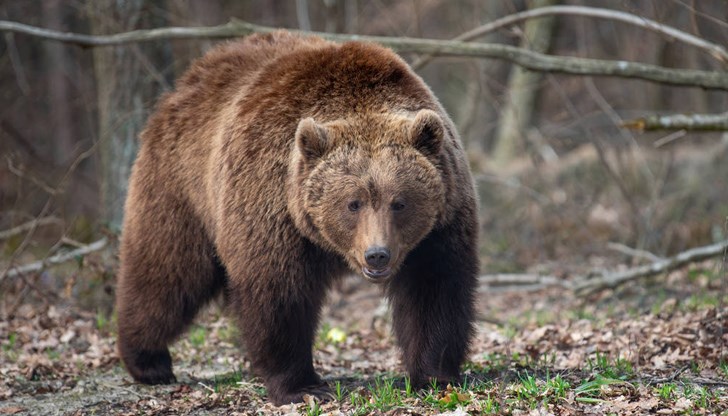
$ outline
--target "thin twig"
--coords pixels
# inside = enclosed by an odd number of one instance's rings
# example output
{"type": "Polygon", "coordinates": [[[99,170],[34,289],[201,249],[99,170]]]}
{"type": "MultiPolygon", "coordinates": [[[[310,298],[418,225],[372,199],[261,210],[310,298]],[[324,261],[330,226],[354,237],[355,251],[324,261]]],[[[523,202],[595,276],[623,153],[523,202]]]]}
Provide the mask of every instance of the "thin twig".
{"type": "MultiPolygon", "coordinates": [[[[728,90],[728,73],[719,71],[706,71],[687,69],[673,69],[660,66],[629,61],[616,61],[547,55],[508,45],[475,43],[395,37],[352,35],[291,30],[291,32],[306,35],[314,35],[334,41],[359,41],[379,43],[400,52],[480,58],[503,59],[528,69],[536,71],[582,75],[612,76],[641,79],[649,81],[673,85],[702,87],[708,89],[728,90]]],[[[147,30],[140,30],[110,35],[89,35],[56,31],[22,24],[15,22],[0,20],[0,31],[9,31],[87,47],[119,45],[128,43],[167,39],[222,38],[240,37],[254,33],[271,33],[278,29],[235,20],[223,25],[210,27],[171,27],[147,30]]]]}
{"type": "Polygon", "coordinates": [[[675,141],[686,136],[687,134],[686,130],[682,129],[671,133],[657,140],[653,144],[653,148],[659,148],[675,141]]]}
{"type": "Polygon", "coordinates": [[[6,277],[11,278],[17,275],[26,273],[39,271],[51,265],[60,264],[78,257],[100,250],[106,246],[108,241],[105,237],[93,243],[77,249],[64,253],[55,255],[43,260],[16,267],[10,268],[7,272],[0,276],[0,282],[6,277]]]}

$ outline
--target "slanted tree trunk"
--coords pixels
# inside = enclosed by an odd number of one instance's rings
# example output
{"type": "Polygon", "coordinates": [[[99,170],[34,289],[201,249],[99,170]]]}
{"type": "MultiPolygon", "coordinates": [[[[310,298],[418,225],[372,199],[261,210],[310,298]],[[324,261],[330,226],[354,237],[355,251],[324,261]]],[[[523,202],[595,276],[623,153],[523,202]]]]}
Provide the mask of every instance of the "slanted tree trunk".
{"type": "MultiPolygon", "coordinates": [[[[154,51],[163,48],[163,42],[145,44],[143,49],[138,45],[95,48],[93,53],[98,102],[98,131],[100,166],[101,220],[114,232],[120,232],[123,215],[123,208],[131,168],[137,152],[138,144],[137,138],[149,112],[164,83],[164,77],[152,64],[160,56],[154,51]]],[[[97,0],[89,3],[89,16],[93,34],[111,34],[136,29],[147,26],[144,21],[152,14],[147,9],[152,2],[140,0],[117,1],[113,0],[97,0]]]]}
{"type": "MultiPolygon", "coordinates": [[[[532,120],[533,111],[542,77],[540,73],[527,70],[514,65],[508,83],[508,100],[502,114],[494,146],[493,157],[493,163],[495,167],[504,166],[515,157],[518,143],[523,143],[525,137],[532,120]]],[[[530,20],[525,24],[525,29],[522,46],[537,52],[544,53],[549,49],[554,26],[554,17],[543,17],[530,20]]],[[[557,0],[534,0],[530,2],[530,8],[546,7],[556,4],[557,0]]]]}

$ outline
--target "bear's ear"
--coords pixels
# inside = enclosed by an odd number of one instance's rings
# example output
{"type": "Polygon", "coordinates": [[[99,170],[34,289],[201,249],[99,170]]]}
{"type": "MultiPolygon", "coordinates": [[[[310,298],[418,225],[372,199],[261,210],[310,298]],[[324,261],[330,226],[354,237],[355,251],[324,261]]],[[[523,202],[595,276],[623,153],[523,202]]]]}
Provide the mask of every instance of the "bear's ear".
{"type": "Polygon", "coordinates": [[[424,109],[418,112],[414,119],[410,128],[410,136],[413,146],[426,156],[431,157],[437,157],[441,151],[444,139],[444,128],[442,119],[435,111],[424,109]]]}
{"type": "Polygon", "coordinates": [[[322,126],[316,123],[313,118],[309,117],[301,120],[298,125],[295,135],[296,146],[306,163],[310,163],[314,162],[326,153],[330,146],[328,135],[326,129],[322,126]]]}

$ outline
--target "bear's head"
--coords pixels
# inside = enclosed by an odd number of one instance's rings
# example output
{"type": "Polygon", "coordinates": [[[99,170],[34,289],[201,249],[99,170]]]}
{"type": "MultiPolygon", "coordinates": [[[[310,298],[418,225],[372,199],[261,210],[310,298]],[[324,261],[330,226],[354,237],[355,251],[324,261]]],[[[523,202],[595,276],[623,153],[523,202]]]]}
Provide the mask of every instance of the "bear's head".
{"type": "Polygon", "coordinates": [[[343,256],[352,269],[372,282],[383,282],[394,276],[407,255],[432,229],[444,210],[445,200],[442,176],[437,167],[441,160],[446,132],[441,117],[432,110],[421,110],[409,115],[386,113],[319,123],[312,118],[302,119],[297,128],[291,168],[291,185],[289,189],[289,209],[299,229],[312,241],[343,256]]]}

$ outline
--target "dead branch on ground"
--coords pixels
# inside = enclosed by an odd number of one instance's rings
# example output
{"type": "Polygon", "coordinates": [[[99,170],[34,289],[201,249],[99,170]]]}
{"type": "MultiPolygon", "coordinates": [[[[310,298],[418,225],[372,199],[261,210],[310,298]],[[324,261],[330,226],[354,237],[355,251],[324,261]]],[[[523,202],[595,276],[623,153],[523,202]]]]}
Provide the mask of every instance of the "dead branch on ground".
{"type": "Polygon", "coordinates": [[[599,277],[589,278],[582,278],[573,285],[573,289],[580,294],[589,294],[602,290],[615,288],[625,283],[642,278],[648,277],[678,269],[686,265],[722,255],[728,250],[728,239],[720,242],[706,246],[699,247],[688,250],[671,257],[645,265],[618,272],[608,273],[599,277]]]}
{"type": "Polygon", "coordinates": [[[60,264],[72,260],[77,257],[86,255],[104,248],[108,242],[106,238],[103,238],[93,243],[71,251],[64,253],[57,254],[46,259],[24,265],[11,268],[4,274],[0,278],[0,283],[5,278],[11,278],[23,274],[40,271],[52,265],[60,264]]]}
{"type": "MultiPolygon", "coordinates": [[[[695,86],[710,89],[728,90],[728,73],[717,71],[707,71],[687,69],[673,69],[660,66],[629,61],[617,61],[547,55],[508,45],[476,43],[395,37],[352,35],[290,30],[292,32],[307,35],[314,35],[334,41],[362,41],[378,43],[397,51],[424,54],[434,54],[442,56],[501,59],[534,71],[580,75],[612,76],[639,79],[672,85],[687,86],[695,86]]],[[[56,31],[9,21],[0,20],[0,31],[20,33],[45,39],[59,41],[85,47],[106,46],[165,39],[222,38],[240,37],[254,33],[270,33],[279,29],[249,23],[233,19],[227,24],[210,27],[171,27],[146,30],[139,30],[111,35],[89,35],[56,31]]]]}
{"type": "MultiPolygon", "coordinates": [[[[687,265],[723,255],[728,251],[728,239],[717,243],[688,250],[671,257],[660,258],[647,265],[640,266],[617,272],[610,272],[594,277],[577,277],[570,281],[549,275],[527,274],[501,274],[483,275],[479,277],[479,292],[503,291],[507,290],[524,291],[538,290],[555,286],[574,291],[578,294],[590,294],[607,289],[613,289],[627,282],[668,272],[681,268],[687,265]]],[[[645,256],[645,252],[629,249],[630,254],[645,256]]],[[[621,252],[626,246],[619,245],[621,252]]],[[[611,249],[618,246],[610,243],[611,249]]],[[[651,258],[655,255],[649,253],[651,258]]]]}

